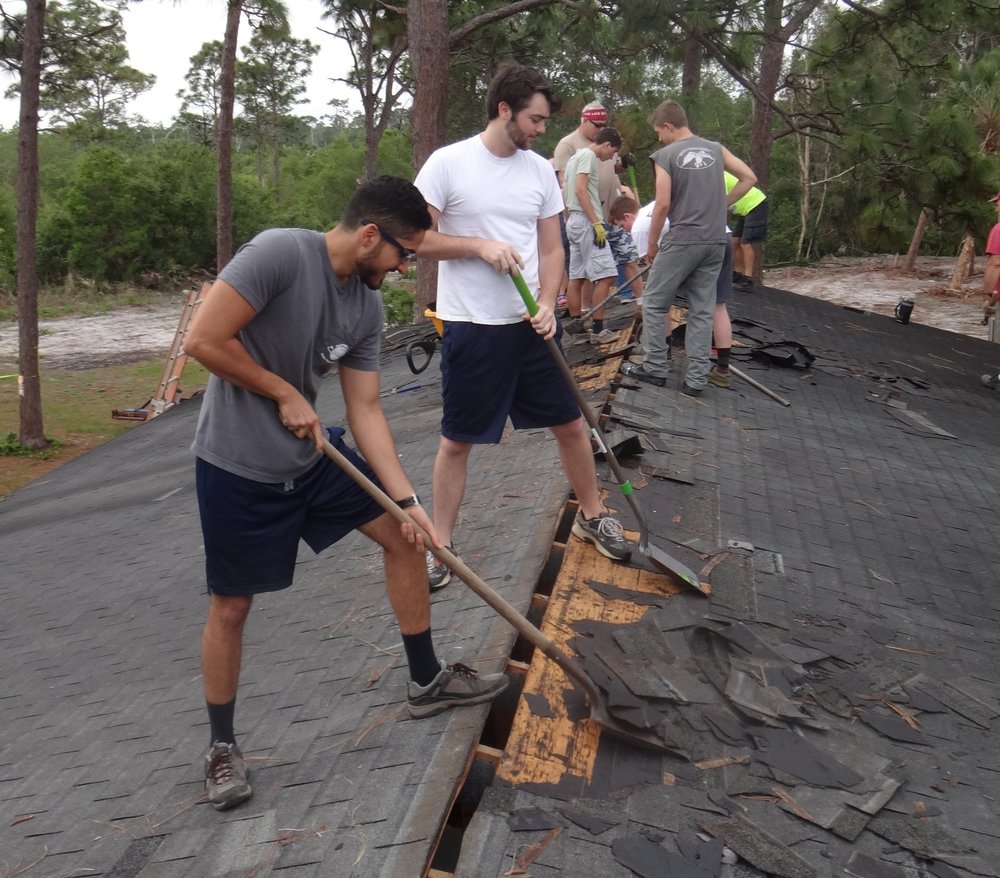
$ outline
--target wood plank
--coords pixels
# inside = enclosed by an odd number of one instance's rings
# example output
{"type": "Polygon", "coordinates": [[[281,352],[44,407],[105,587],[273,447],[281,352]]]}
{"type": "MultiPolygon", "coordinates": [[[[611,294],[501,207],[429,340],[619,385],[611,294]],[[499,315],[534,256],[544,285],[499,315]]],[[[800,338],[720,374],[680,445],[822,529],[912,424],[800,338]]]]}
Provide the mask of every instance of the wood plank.
{"type": "MultiPolygon", "coordinates": [[[[519,702],[505,750],[497,772],[498,776],[511,784],[534,783],[558,784],[566,775],[591,779],[601,731],[591,719],[576,723],[569,719],[563,693],[571,684],[558,667],[537,650],[525,681],[524,692],[540,695],[545,698],[554,717],[533,716],[524,698],[519,702]]],[[[606,600],[584,584],[588,580],[612,583],[621,588],[661,595],[678,593],[680,589],[664,576],[613,563],[588,545],[574,539],[568,544],[559,576],[554,586],[541,629],[559,648],[567,651],[566,642],[573,637],[572,624],[584,618],[626,624],[639,620],[648,608],[623,600],[606,600]]]]}

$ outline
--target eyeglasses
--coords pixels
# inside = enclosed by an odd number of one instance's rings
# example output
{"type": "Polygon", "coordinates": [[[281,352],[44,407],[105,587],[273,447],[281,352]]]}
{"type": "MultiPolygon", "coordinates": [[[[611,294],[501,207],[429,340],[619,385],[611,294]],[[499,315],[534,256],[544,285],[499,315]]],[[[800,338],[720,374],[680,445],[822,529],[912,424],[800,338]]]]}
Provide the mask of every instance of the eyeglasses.
{"type": "Polygon", "coordinates": [[[604,129],[608,123],[602,123],[596,122],[592,120],[588,120],[595,128],[600,129],[604,129]]]}
{"type": "MultiPolygon", "coordinates": [[[[416,256],[415,251],[405,247],[394,237],[376,223],[371,223],[378,229],[380,236],[384,241],[397,249],[403,262],[412,261],[416,256]]],[[[361,225],[367,225],[370,221],[366,219],[361,219],[361,225]]]]}

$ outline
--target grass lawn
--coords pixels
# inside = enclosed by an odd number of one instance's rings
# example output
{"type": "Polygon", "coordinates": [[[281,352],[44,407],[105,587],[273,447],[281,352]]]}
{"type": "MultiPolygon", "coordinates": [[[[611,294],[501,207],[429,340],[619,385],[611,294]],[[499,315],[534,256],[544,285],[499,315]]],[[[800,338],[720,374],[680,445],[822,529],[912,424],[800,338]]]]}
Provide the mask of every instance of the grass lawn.
{"type": "MultiPolygon", "coordinates": [[[[57,444],[55,448],[30,454],[9,452],[16,443],[19,426],[19,401],[16,379],[0,379],[0,453],[0,474],[0,498],[110,439],[132,429],[141,429],[143,422],[112,419],[111,411],[141,407],[150,399],[161,377],[164,359],[159,358],[132,364],[101,367],[87,370],[42,372],[42,404],[45,435],[57,444]]],[[[189,360],[183,372],[182,397],[189,397],[207,384],[207,371],[196,362],[189,360]]]]}

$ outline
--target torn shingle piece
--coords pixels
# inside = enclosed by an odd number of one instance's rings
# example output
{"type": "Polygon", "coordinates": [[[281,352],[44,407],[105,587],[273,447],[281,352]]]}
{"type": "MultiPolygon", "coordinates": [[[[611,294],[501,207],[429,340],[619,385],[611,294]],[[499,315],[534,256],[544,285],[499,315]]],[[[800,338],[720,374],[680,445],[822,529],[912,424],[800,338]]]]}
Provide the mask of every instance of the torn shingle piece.
{"type": "Polygon", "coordinates": [[[512,832],[526,831],[547,830],[559,827],[561,828],[566,825],[555,815],[541,808],[533,806],[515,809],[507,818],[507,823],[512,832]]]}
{"type": "Polygon", "coordinates": [[[700,820],[699,825],[705,832],[719,839],[739,856],[755,867],[780,878],[815,878],[816,873],[814,867],[766,832],[761,827],[738,815],[727,820],[714,821],[709,819],[700,820]]]}
{"type": "Polygon", "coordinates": [[[878,860],[855,850],[844,868],[845,872],[855,878],[907,878],[909,873],[901,866],[882,860],[878,860]]]}
{"type": "Polygon", "coordinates": [[[825,724],[808,713],[801,704],[787,697],[775,688],[763,686],[754,676],[733,667],[730,672],[724,693],[731,704],[762,722],[771,725],[783,724],[783,721],[790,721],[817,728],[826,728],[825,724]]]}
{"type": "Polygon", "coordinates": [[[859,719],[879,733],[894,740],[908,743],[925,744],[926,740],[921,732],[911,726],[899,715],[882,707],[860,707],[856,712],[859,719]]]}
{"type": "Polygon", "coordinates": [[[984,729],[990,729],[992,719],[998,715],[994,708],[949,683],[933,679],[923,674],[918,674],[905,683],[908,691],[912,688],[929,695],[952,710],[984,729]]]}
{"type": "Polygon", "coordinates": [[[830,825],[829,829],[836,835],[848,841],[855,841],[867,827],[872,815],[847,806],[830,825]]]}
{"type": "Polygon", "coordinates": [[[922,857],[933,859],[940,854],[965,854],[974,853],[973,849],[956,840],[945,828],[939,818],[915,818],[908,815],[882,811],[870,819],[867,828],[878,835],[922,857]]]}
{"type": "Polygon", "coordinates": [[[861,782],[865,778],[850,767],[839,762],[833,755],[822,750],[798,734],[786,729],[761,728],[753,730],[752,734],[758,745],[758,751],[755,755],[756,760],[792,775],[807,783],[830,788],[850,788],[861,782]]]}
{"type": "Polygon", "coordinates": [[[576,809],[564,808],[560,808],[559,812],[568,820],[584,829],[592,835],[599,835],[614,827],[619,825],[619,821],[613,821],[601,818],[576,809]]]}
{"type": "Polygon", "coordinates": [[[530,713],[534,716],[542,718],[551,718],[557,716],[552,710],[547,698],[543,695],[537,693],[523,692],[521,696],[527,704],[530,713]]]}

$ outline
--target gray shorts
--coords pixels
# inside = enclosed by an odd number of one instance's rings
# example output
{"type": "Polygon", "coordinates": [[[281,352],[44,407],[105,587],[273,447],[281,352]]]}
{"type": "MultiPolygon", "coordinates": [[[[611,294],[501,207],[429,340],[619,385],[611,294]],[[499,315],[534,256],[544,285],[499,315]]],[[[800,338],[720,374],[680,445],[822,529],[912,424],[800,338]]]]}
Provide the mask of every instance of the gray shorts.
{"type": "Polygon", "coordinates": [[[617,276],[617,269],[611,246],[597,247],[594,241],[594,229],[583,212],[572,211],[567,221],[566,228],[570,244],[570,266],[568,275],[570,279],[586,278],[591,281],[597,281],[609,277],[613,278],[617,276]]]}

